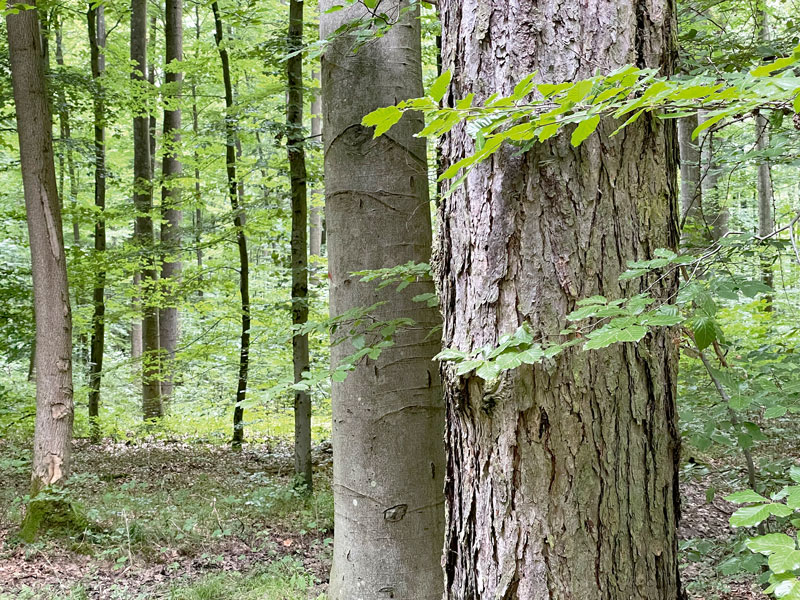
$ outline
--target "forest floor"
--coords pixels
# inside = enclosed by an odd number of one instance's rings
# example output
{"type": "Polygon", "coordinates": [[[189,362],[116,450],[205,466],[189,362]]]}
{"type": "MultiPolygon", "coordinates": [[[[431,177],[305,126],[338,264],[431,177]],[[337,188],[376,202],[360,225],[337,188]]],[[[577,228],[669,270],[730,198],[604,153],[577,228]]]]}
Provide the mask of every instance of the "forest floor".
{"type": "MultiPolygon", "coordinates": [[[[304,600],[324,597],[330,564],[333,519],[330,446],[324,442],[315,448],[316,488],[313,495],[300,494],[291,486],[292,458],[290,444],[277,439],[265,444],[249,445],[239,454],[223,446],[173,441],[91,444],[77,440],[74,450],[74,474],[67,493],[91,523],[80,533],[45,535],[32,544],[23,544],[15,539],[29,476],[28,450],[0,441],[0,600],[123,599],[224,600],[229,598],[271,600],[304,600]]],[[[737,471],[733,465],[692,463],[682,470],[683,517],[680,528],[683,582],[693,600],[763,599],[753,575],[725,575],[719,572],[720,563],[747,559],[749,554],[738,541],[741,537],[727,523],[734,506],[721,499],[729,490],[718,474],[737,471]],[[712,499],[708,488],[720,488],[712,499]]]]}

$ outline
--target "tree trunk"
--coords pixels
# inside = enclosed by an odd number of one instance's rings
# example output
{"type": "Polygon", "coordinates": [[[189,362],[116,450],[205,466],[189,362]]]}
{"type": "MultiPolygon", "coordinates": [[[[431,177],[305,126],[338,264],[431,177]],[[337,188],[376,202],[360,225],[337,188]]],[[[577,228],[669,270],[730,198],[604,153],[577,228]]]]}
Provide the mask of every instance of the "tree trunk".
{"type": "MultiPolygon", "coordinates": [[[[292,207],[291,262],[292,290],[292,322],[294,326],[303,326],[308,320],[309,309],[308,300],[308,242],[307,177],[305,159],[305,134],[303,124],[303,55],[300,51],[303,45],[304,0],[289,0],[288,51],[297,53],[287,60],[288,86],[287,119],[287,145],[290,175],[292,207]]],[[[295,476],[297,484],[305,486],[308,493],[312,488],[311,431],[311,397],[308,390],[294,390],[295,431],[295,476]]],[[[309,346],[308,335],[295,333],[292,338],[294,377],[295,384],[303,380],[303,374],[309,371],[309,346]]]]}
{"type": "MultiPolygon", "coordinates": [[[[51,114],[48,99],[40,33],[38,10],[21,8],[18,13],[6,15],[9,54],[20,150],[20,155],[32,264],[36,333],[35,368],[37,405],[33,449],[31,498],[49,486],[63,482],[69,476],[73,419],[71,314],[61,214],[54,163],[51,114]]],[[[30,505],[24,530],[32,534],[49,516],[30,505]]],[[[20,3],[12,0],[7,4],[11,8],[20,3]]]]}
{"type": "MultiPolygon", "coordinates": [[[[152,300],[156,290],[157,274],[155,265],[154,230],[151,214],[153,209],[152,196],[153,191],[152,180],[150,117],[142,106],[135,115],[133,122],[134,154],[134,201],[136,212],[135,239],[142,255],[140,268],[142,308],[142,361],[143,416],[145,420],[159,418],[163,415],[160,389],[158,310],[152,300]]],[[[147,0],[132,0],[131,29],[131,59],[134,65],[132,78],[136,84],[143,85],[147,80],[147,0]]]]}
{"type": "Polygon", "coordinates": [[[92,442],[100,442],[101,432],[98,420],[99,412],[101,380],[104,354],[105,330],[105,305],[104,296],[106,276],[105,265],[106,238],[105,223],[105,205],[106,189],[105,166],[105,108],[103,84],[100,79],[105,69],[105,50],[106,34],[104,6],[90,1],[87,12],[88,32],[90,47],[92,77],[95,85],[94,95],[95,203],[98,212],[95,223],[94,240],[96,270],[93,292],[93,304],[92,333],[90,347],[89,384],[89,404],[88,409],[92,442]]]}
{"type": "Polygon", "coordinates": [[[681,185],[680,189],[681,201],[681,216],[683,225],[682,246],[691,243],[692,233],[699,234],[705,239],[705,230],[701,215],[703,214],[702,207],[700,160],[701,156],[700,149],[692,138],[692,133],[698,126],[697,114],[679,119],[677,124],[680,155],[680,173],[681,185]]]}
{"type": "MultiPolygon", "coordinates": [[[[723,202],[718,187],[720,172],[715,157],[718,151],[715,145],[715,137],[712,130],[708,129],[702,133],[699,141],[701,148],[701,192],[703,200],[701,206],[702,224],[706,231],[707,239],[715,241],[723,237],[728,230],[729,213],[723,202]]],[[[707,118],[707,111],[699,111],[698,122],[702,124],[707,118]]]]}
{"type": "MultiPolygon", "coordinates": [[[[432,357],[439,351],[438,339],[430,332],[441,323],[438,311],[411,299],[434,290],[431,280],[414,283],[399,292],[393,286],[378,290],[375,282],[365,283],[353,271],[391,267],[413,261],[420,264],[430,260],[431,232],[425,140],[413,136],[423,128],[420,115],[407,115],[389,135],[372,140],[372,130],[361,126],[361,117],[373,110],[422,93],[420,24],[416,10],[407,12],[388,33],[354,54],[352,37],[339,37],[328,46],[322,59],[323,127],[331,316],[384,301],[372,316],[379,321],[410,317],[417,326],[396,331],[393,346],[384,350],[377,360],[364,359],[344,382],[332,382],[335,524],[334,556],[329,595],[333,600],[374,599],[440,600],[442,594],[441,553],[443,533],[443,403],[440,380],[432,357]]],[[[321,1],[321,38],[326,38],[340,25],[366,14],[362,5],[326,14],[336,0],[321,1]]],[[[332,347],[331,360],[334,366],[355,351],[349,340],[332,347]]],[[[395,20],[404,1],[381,2],[381,10],[395,20]]],[[[348,327],[342,327],[333,336],[338,339],[348,327]]]]}
{"type": "MultiPolygon", "coordinates": [[[[313,199],[321,193],[320,190],[312,190],[311,195],[312,201],[310,209],[309,240],[309,254],[313,256],[321,256],[322,236],[322,216],[324,208],[314,204],[313,199]]],[[[322,98],[318,91],[315,95],[311,105],[311,139],[316,143],[321,142],[322,130],[322,98]]],[[[319,73],[314,72],[311,77],[319,83],[319,73]]]]}
{"type": "MultiPolygon", "coordinates": [[[[769,159],[763,156],[759,159],[757,179],[758,211],[758,236],[767,236],[775,230],[775,222],[771,170],[769,159]]],[[[755,119],[756,151],[765,152],[769,149],[770,143],[769,121],[762,111],[757,111],[755,119]]],[[[761,279],[764,284],[772,287],[774,283],[771,261],[762,252],[761,261],[761,279]]],[[[766,10],[761,10],[758,26],[759,41],[766,44],[770,39],[769,25],[766,10]]],[[[773,297],[769,294],[766,298],[766,307],[768,311],[772,310],[773,297]]]]}
{"type": "Polygon", "coordinates": [[[164,148],[162,167],[162,198],[161,211],[162,215],[161,238],[163,257],[161,272],[161,282],[165,300],[159,311],[160,344],[162,355],[162,373],[161,390],[162,400],[167,401],[171,398],[174,386],[175,368],[174,361],[179,335],[179,322],[177,289],[182,271],[182,264],[180,256],[182,215],[180,187],[176,180],[182,175],[182,164],[179,157],[181,137],[180,87],[182,83],[182,73],[177,70],[183,58],[182,0],[166,0],[165,31],[165,59],[167,66],[165,78],[165,103],[163,129],[164,148]]]}
{"type": "MultiPolygon", "coordinates": [[[[674,600],[681,598],[677,559],[679,437],[675,409],[677,349],[672,332],[658,328],[637,344],[622,344],[591,352],[572,347],[540,366],[517,368],[490,382],[469,374],[458,376],[450,365],[443,368],[447,414],[445,599],[674,600]]],[[[441,202],[438,264],[445,346],[467,351],[494,343],[526,322],[539,337],[557,340],[578,300],[600,293],[610,299],[629,297],[647,289],[659,299],[669,299],[678,284],[674,275],[619,282],[629,260],[648,259],[657,248],[675,248],[678,242],[676,193],[677,143],[673,122],[645,116],[613,138],[618,122],[602,120],[597,132],[576,149],[564,133],[522,154],[508,146],[472,171],[465,183],[441,202]]],[[[671,0],[655,0],[646,4],[627,0],[576,5],[560,3],[523,4],[509,13],[507,4],[498,0],[442,0],[443,66],[455,74],[447,104],[476,91],[476,104],[495,92],[507,96],[526,73],[537,72],[539,81],[553,83],[588,77],[629,63],[671,74],[674,57],[675,14],[671,0]]],[[[474,150],[474,140],[460,124],[443,141],[444,169],[474,150]]]]}
{"type": "Polygon", "coordinates": [[[237,127],[233,113],[234,102],[229,57],[224,43],[223,25],[217,1],[211,3],[215,24],[215,39],[221,62],[225,90],[226,116],[225,122],[226,138],[226,170],[228,182],[228,191],[233,217],[240,263],[241,330],[239,370],[237,383],[236,402],[234,412],[232,447],[241,448],[244,438],[244,402],[246,398],[249,363],[250,329],[251,325],[249,283],[249,261],[245,229],[245,210],[240,200],[241,187],[237,175],[237,146],[239,146],[237,127]]]}
{"type": "MultiPolygon", "coordinates": [[[[191,91],[192,95],[192,127],[195,140],[194,161],[195,201],[196,205],[193,217],[193,222],[196,260],[198,269],[198,279],[199,285],[198,296],[203,297],[202,283],[203,253],[201,245],[202,237],[202,214],[201,181],[199,155],[197,148],[199,133],[199,121],[197,101],[196,76],[192,81],[191,91]]],[[[197,44],[197,57],[199,60],[199,44],[201,37],[200,9],[199,3],[195,3],[195,37],[197,44]]]]}

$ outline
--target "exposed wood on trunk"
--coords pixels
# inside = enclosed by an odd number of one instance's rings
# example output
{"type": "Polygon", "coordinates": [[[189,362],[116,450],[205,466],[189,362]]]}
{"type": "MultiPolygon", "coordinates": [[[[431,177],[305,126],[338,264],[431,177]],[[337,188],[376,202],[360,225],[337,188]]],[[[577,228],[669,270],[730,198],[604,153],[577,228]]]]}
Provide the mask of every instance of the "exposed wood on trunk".
{"type": "MultiPolygon", "coordinates": [[[[48,99],[38,11],[21,9],[15,14],[6,14],[6,25],[17,126],[32,266],[36,331],[35,368],[37,409],[33,445],[31,497],[35,496],[46,487],[63,482],[70,473],[73,416],[72,361],[72,324],[61,213],[54,162],[51,113],[48,99]]],[[[9,8],[22,3],[11,0],[8,4],[9,8]]]]}

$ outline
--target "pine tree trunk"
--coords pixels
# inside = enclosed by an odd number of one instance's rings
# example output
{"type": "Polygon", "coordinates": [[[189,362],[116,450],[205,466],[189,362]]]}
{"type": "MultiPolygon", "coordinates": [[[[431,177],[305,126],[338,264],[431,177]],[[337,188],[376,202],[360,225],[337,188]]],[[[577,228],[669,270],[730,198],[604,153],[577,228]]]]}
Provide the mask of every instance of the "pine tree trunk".
{"type": "MultiPolygon", "coordinates": [[[[160,389],[158,309],[151,300],[156,290],[157,276],[155,265],[154,230],[151,214],[153,207],[152,196],[153,192],[152,177],[150,117],[141,107],[133,119],[134,157],[134,202],[136,213],[135,238],[142,255],[140,270],[141,278],[142,318],[142,360],[143,416],[145,420],[160,418],[163,414],[160,389]]],[[[147,0],[132,0],[131,27],[131,59],[134,65],[132,80],[140,85],[147,81],[147,0]]]]}
{"type": "MultiPolygon", "coordinates": [[[[294,326],[303,326],[308,320],[308,244],[307,177],[305,159],[305,132],[303,126],[303,54],[299,53],[303,45],[304,0],[289,0],[288,52],[299,52],[287,60],[288,86],[287,119],[287,145],[290,175],[292,207],[291,266],[292,284],[292,322],[294,326]]],[[[308,390],[294,390],[295,431],[295,472],[296,482],[304,486],[309,493],[312,488],[311,428],[311,398],[308,390]]],[[[309,346],[308,335],[295,333],[292,338],[294,383],[302,381],[304,373],[309,372],[309,346]]]]}
{"type": "Polygon", "coordinates": [[[233,214],[240,264],[241,331],[239,368],[237,384],[236,401],[234,410],[232,447],[241,448],[244,438],[244,402],[246,398],[249,363],[250,329],[251,324],[249,284],[249,261],[245,231],[245,210],[240,199],[243,189],[237,177],[237,149],[240,145],[237,132],[237,125],[232,114],[234,105],[233,87],[231,77],[229,58],[224,42],[223,25],[217,1],[211,3],[215,24],[215,39],[221,61],[227,113],[225,121],[226,137],[226,170],[228,182],[228,193],[233,214]]]}
{"type": "Polygon", "coordinates": [[[181,140],[181,110],[179,104],[181,96],[182,73],[176,70],[183,59],[182,0],[166,0],[165,19],[165,59],[167,66],[165,80],[166,87],[163,132],[165,148],[163,153],[162,170],[163,185],[161,211],[162,215],[161,240],[163,259],[161,270],[161,282],[166,304],[159,309],[160,345],[162,356],[162,370],[161,393],[164,402],[171,398],[174,388],[175,368],[174,361],[179,335],[179,322],[177,289],[182,271],[181,252],[181,235],[182,217],[180,189],[176,181],[182,174],[182,166],[179,156],[181,140]]]}
{"type": "MultiPolygon", "coordinates": [[[[363,283],[354,271],[391,267],[411,261],[422,263],[430,261],[431,232],[425,140],[413,136],[423,128],[420,115],[407,115],[388,135],[373,140],[372,130],[361,126],[361,118],[370,111],[422,93],[420,24],[416,10],[406,13],[389,32],[354,54],[352,37],[340,37],[328,46],[322,59],[323,125],[331,316],[385,301],[372,315],[377,320],[412,318],[418,325],[396,331],[393,345],[376,360],[364,359],[344,382],[332,382],[335,520],[334,554],[329,595],[334,600],[377,599],[440,600],[442,593],[441,553],[443,534],[443,404],[438,370],[431,358],[439,351],[438,332],[431,333],[440,323],[439,312],[411,298],[434,290],[431,280],[414,283],[398,292],[395,285],[378,290],[375,282],[363,283]]],[[[326,14],[336,0],[321,1],[321,37],[326,38],[339,26],[365,14],[360,5],[326,14]]],[[[334,366],[356,350],[349,340],[332,347],[331,359],[334,366]]],[[[381,2],[381,10],[396,20],[402,1],[381,2]]],[[[336,339],[349,329],[344,325],[333,335],[336,339]]]]}
{"type": "Polygon", "coordinates": [[[88,34],[90,44],[91,70],[94,83],[94,112],[95,188],[94,195],[97,212],[94,234],[95,259],[97,263],[93,291],[92,335],[90,344],[89,389],[88,410],[90,422],[91,439],[95,443],[100,442],[101,432],[98,420],[99,414],[101,380],[104,354],[105,332],[105,283],[106,279],[105,262],[106,241],[105,218],[106,185],[105,170],[105,102],[103,85],[100,80],[105,70],[105,47],[106,35],[104,6],[90,2],[87,12],[88,34]]]}
{"type": "MultiPolygon", "coordinates": [[[[681,597],[677,559],[679,437],[675,409],[677,348],[670,332],[660,328],[640,342],[590,352],[574,347],[540,366],[519,368],[488,382],[474,375],[457,376],[452,366],[443,368],[447,412],[446,537],[444,563],[447,599],[626,600],[675,600],[681,597]]],[[[609,137],[619,124],[607,120],[577,149],[565,133],[522,154],[508,146],[471,172],[465,183],[441,202],[438,264],[445,346],[467,350],[493,343],[525,323],[546,339],[557,339],[577,301],[599,293],[613,300],[648,290],[663,300],[676,290],[676,278],[617,281],[630,260],[651,258],[655,249],[677,247],[677,142],[673,122],[644,117],[615,137],[609,137]]],[[[522,4],[513,12],[500,0],[442,0],[443,66],[455,75],[447,104],[476,91],[476,104],[495,92],[506,96],[526,73],[539,72],[538,80],[551,83],[589,77],[630,63],[672,74],[675,15],[671,0],[638,1],[624,0],[576,5],[560,3],[522,4]]],[[[464,126],[457,126],[443,141],[444,168],[474,151],[474,142],[464,126]]]]}
{"type": "MultiPolygon", "coordinates": [[[[54,163],[51,116],[47,93],[40,32],[38,10],[21,8],[17,13],[6,16],[9,55],[16,113],[27,220],[31,252],[36,330],[35,368],[37,405],[33,449],[31,498],[47,487],[62,482],[69,476],[73,419],[71,314],[61,214],[54,163]]],[[[11,0],[8,8],[21,3],[11,0]]],[[[46,519],[47,515],[39,514],[36,519],[46,519]]],[[[33,524],[34,531],[39,522],[33,524]]]]}

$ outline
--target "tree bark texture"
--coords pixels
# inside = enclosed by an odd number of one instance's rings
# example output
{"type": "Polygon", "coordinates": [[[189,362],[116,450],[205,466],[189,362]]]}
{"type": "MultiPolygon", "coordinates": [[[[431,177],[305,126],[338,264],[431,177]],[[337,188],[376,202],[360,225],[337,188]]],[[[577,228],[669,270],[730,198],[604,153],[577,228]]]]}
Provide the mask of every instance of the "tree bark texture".
{"type": "MultiPolygon", "coordinates": [[[[431,359],[438,351],[439,312],[411,298],[434,290],[432,281],[419,281],[398,292],[393,286],[378,290],[375,283],[362,283],[354,271],[391,267],[411,261],[422,263],[430,260],[431,232],[425,141],[413,136],[423,128],[420,115],[407,115],[389,134],[373,140],[372,130],[361,126],[362,117],[370,111],[422,93],[419,14],[408,11],[388,33],[354,54],[352,38],[342,36],[329,45],[322,58],[323,125],[331,316],[385,301],[372,315],[377,320],[412,318],[417,326],[396,332],[393,347],[384,350],[377,360],[364,359],[344,382],[332,383],[334,469],[335,541],[329,596],[335,600],[365,599],[440,600],[442,593],[441,553],[443,533],[443,404],[438,369],[431,359]]],[[[335,0],[321,2],[321,34],[324,39],[341,24],[365,14],[361,5],[326,14],[335,0]]],[[[355,350],[348,340],[332,348],[331,364],[336,365],[355,350]]],[[[404,1],[381,2],[381,10],[395,20],[404,1]]]]}
{"type": "MultiPolygon", "coordinates": [[[[292,299],[292,322],[294,326],[303,326],[308,320],[309,309],[308,300],[308,241],[307,176],[305,160],[305,132],[303,126],[303,55],[299,52],[303,46],[304,0],[289,0],[288,52],[299,51],[287,61],[288,85],[287,120],[287,145],[290,175],[292,214],[291,254],[292,299]]],[[[311,431],[311,396],[307,390],[294,390],[295,431],[295,475],[297,482],[304,485],[310,493],[312,486],[311,431]]],[[[295,333],[292,338],[294,383],[302,381],[302,375],[309,371],[309,346],[308,335],[295,333]]]]}
{"type": "MultiPolygon", "coordinates": [[[[760,160],[758,167],[757,182],[758,210],[758,230],[759,236],[767,236],[775,229],[774,202],[772,185],[771,168],[768,157],[764,156],[760,160]]],[[[769,149],[770,143],[769,121],[762,111],[757,111],[755,117],[756,151],[765,152],[769,149]]],[[[770,32],[767,12],[762,6],[757,23],[759,40],[763,43],[768,43],[770,39],[770,32]]],[[[764,284],[772,287],[774,282],[771,262],[767,256],[761,256],[761,279],[764,284]]],[[[771,310],[773,297],[766,296],[767,310],[771,310]]]]}
{"type": "MultiPolygon", "coordinates": [[[[161,417],[163,413],[160,389],[158,308],[152,302],[157,282],[157,273],[155,264],[154,229],[151,215],[153,208],[152,196],[153,192],[152,179],[150,118],[144,107],[139,107],[133,119],[134,157],[134,202],[136,213],[134,232],[136,242],[141,254],[140,272],[141,276],[142,336],[142,360],[143,418],[147,420],[161,417]]],[[[141,86],[147,83],[147,0],[131,0],[131,60],[134,66],[131,78],[141,86]]]]}
{"type": "Polygon", "coordinates": [[[182,271],[181,250],[181,233],[182,221],[181,194],[178,180],[183,172],[180,158],[181,130],[180,88],[183,78],[182,73],[178,70],[183,59],[183,9],[182,0],[166,0],[165,17],[165,59],[167,66],[165,77],[165,103],[163,129],[164,146],[162,164],[162,201],[161,206],[162,224],[160,232],[163,260],[161,268],[161,284],[164,294],[164,304],[159,310],[160,345],[162,356],[162,370],[161,393],[163,401],[168,401],[173,394],[175,374],[175,354],[179,337],[178,288],[182,271]]]}
{"type": "Polygon", "coordinates": [[[212,2],[212,8],[215,24],[215,39],[221,61],[227,113],[225,124],[226,132],[226,170],[228,182],[228,193],[231,204],[240,262],[240,287],[242,331],[240,341],[240,355],[235,407],[234,411],[232,444],[234,448],[240,448],[244,439],[244,409],[243,404],[246,398],[249,363],[250,331],[251,324],[249,282],[249,261],[245,229],[245,210],[240,200],[242,189],[237,176],[237,148],[239,144],[235,119],[233,115],[234,99],[229,58],[224,42],[223,24],[219,7],[217,2],[212,2]]]}
{"type": "MultiPolygon", "coordinates": [[[[541,365],[513,370],[490,382],[473,375],[457,376],[452,365],[443,369],[447,415],[445,599],[628,600],[680,599],[677,552],[679,434],[675,407],[677,348],[669,331],[660,328],[637,344],[622,344],[592,352],[573,347],[541,365]]],[[[578,149],[564,133],[523,154],[509,146],[473,170],[464,184],[441,202],[437,265],[444,325],[444,346],[468,350],[492,343],[525,323],[546,340],[557,340],[578,300],[599,294],[615,300],[647,290],[664,301],[677,288],[675,276],[619,282],[629,260],[651,258],[655,249],[677,247],[677,142],[673,122],[644,117],[613,138],[609,136],[619,124],[606,119],[578,149]]],[[[633,63],[671,75],[674,58],[675,15],[672,0],[614,0],[610,2],[501,2],[497,0],[442,0],[443,66],[454,74],[447,105],[475,91],[477,103],[495,92],[508,96],[523,76],[535,71],[539,82],[566,82],[633,63]]],[[[461,124],[442,141],[444,169],[475,150],[473,139],[461,124]]]]}
{"type": "MultiPolygon", "coordinates": [[[[69,476],[73,420],[72,354],[72,324],[61,213],[54,162],[51,113],[47,93],[38,11],[22,9],[16,14],[7,14],[6,20],[11,71],[32,264],[36,334],[35,365],[36,395],[36,415],[33,450],[31,498],[48,486],[62,482],[69,476]]],[[[11,1],[9,8],[19,3],[11,1]]]]}
{"type": "Polygon", "coordinates": [[[91,69],[94,86],[94,147],[95,153],[94,192],[95,206],[97,210],[94,232],[94,242],[96,269],[93,291],[93,310],[90,349],[88,410],[90,422],[90,434],[93,442],[99,442],[101,433],[98,420],[105,337],[105,285],[106,277],[105,262],[106,240],[105,215],[106,193],[105,158],[105,102],[103,85],[100,79],[105,71],[105,47],[106,35],[104,6],[90,1],[87,13],[88,34],[90,45],[91,69]]]}

